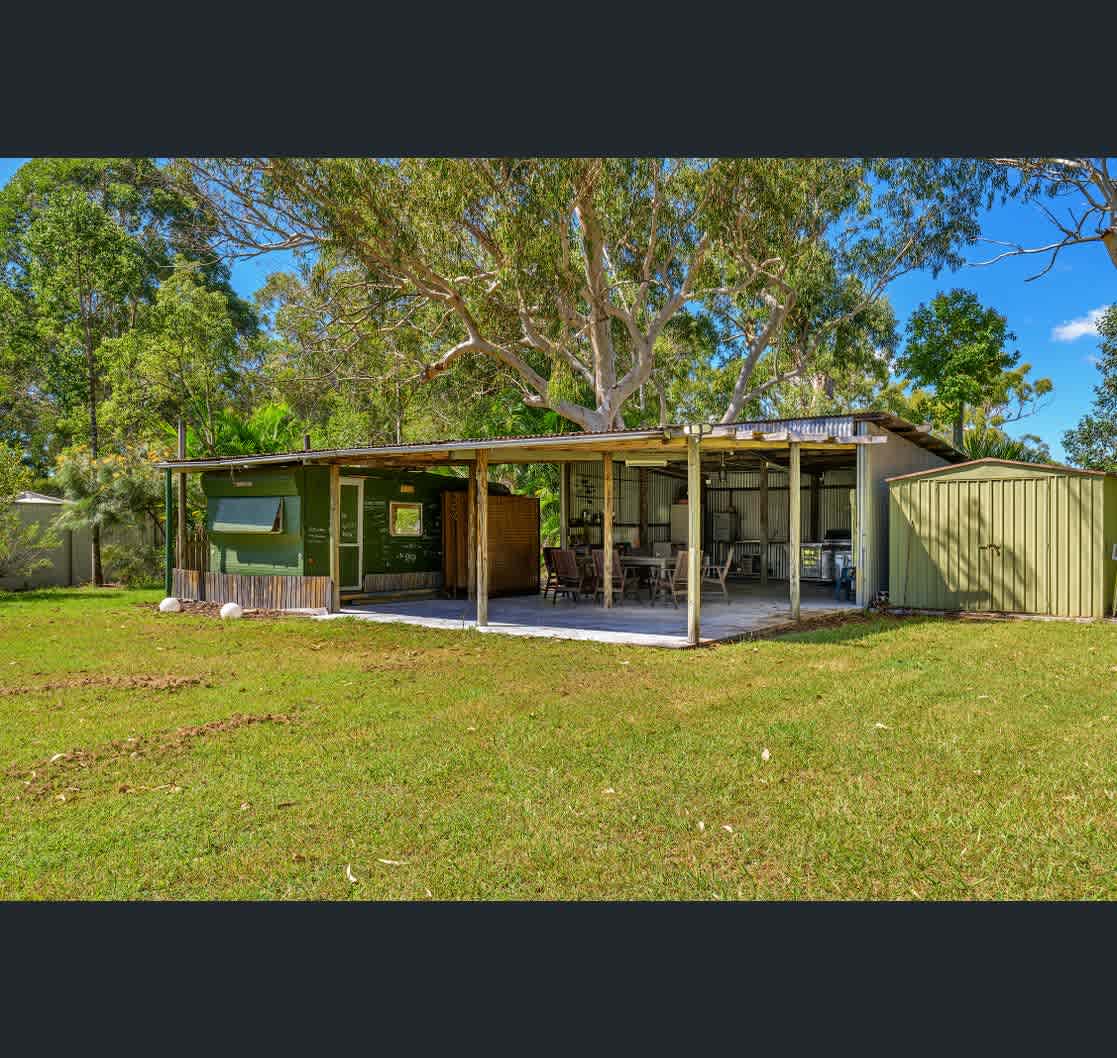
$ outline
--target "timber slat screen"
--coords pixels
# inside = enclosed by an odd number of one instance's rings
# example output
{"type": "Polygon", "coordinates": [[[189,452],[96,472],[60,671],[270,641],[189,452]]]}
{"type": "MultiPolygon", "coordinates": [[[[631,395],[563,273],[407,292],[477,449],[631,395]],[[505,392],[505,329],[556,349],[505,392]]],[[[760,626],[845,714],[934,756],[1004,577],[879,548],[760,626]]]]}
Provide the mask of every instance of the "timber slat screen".
{"type": "Polygon", "coordinates": [[[173,570],[173,592],[175,597],[188,600],[220,603],[235,602],[247,609],[280,609],[329,608],[332,594],[332,582],[328,576],[265,576],[226,574],[177,569],[173,570]]]}

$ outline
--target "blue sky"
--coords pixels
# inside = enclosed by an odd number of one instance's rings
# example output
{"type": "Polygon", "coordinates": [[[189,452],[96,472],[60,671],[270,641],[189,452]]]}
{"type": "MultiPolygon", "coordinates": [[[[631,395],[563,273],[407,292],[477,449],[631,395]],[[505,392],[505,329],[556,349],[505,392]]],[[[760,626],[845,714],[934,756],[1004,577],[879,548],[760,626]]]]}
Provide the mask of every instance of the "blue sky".
{"type": "MultiPolygon", "coordinates": [[[[931,298],[938,290],[961,286],[974,291],[982,302],[1005,314],[1023,360],[1033,365],[1033,377],[1051,377],[1055,391],[1040,412],[1009,429],[1010,434],[1037,433],[1049,443],[1054,459],[1063,459],[1062,432],[1075,425],[1088,408],[1098,375],[1094,362],[1098,342],[1089,321],[1091,314],[1117,300],[1117,275],[1100,243],[1063,250],[1054,269],[1042,278],[1026,283],[1026,279],[1046,264],[1046,257],[1010,258],[988,267],[966,267],[955,273],[941,273],[937,280],[928,273],[912,273],[889,287],[889,296],[902,326],[916,305],[931,298]]],[[[1037,207],[1011,203],[986,213],[981,226],[986,237],[1028,245],[1044,245],[1052,240],[1052,228],[1037,207]]],[[[264,256],[237,263],[233,270],[233,285],[242,296],[250,297],[271,272],[291,267],[289,255],[264,256]]],[[[0,187],[26,159],[0,158],[0,187]]],[[[978,245],[968,256],[975,261],[994,256],[998,247],[978,245]]]]}

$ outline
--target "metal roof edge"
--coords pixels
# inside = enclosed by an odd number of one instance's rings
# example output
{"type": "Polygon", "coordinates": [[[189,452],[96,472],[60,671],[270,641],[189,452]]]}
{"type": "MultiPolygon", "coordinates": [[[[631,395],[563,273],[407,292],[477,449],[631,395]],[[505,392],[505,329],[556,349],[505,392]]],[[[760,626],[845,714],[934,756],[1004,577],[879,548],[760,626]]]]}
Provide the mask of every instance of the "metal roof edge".
{"type": "Polygon", "coordinates": [[[1052,470],[1085,476],[1106,477],[1117,477],[1115,473],[1076,467],[1052,462],[1035,463],[1016,460],[1009,460],[996,457],[983,457],[979,459],[969,460],[959,463],[889,477],[884,480],[889,483],[900,480],[923,477],[927,477],[985,464],[1018,467],[1039,471],[1052,470]]]}

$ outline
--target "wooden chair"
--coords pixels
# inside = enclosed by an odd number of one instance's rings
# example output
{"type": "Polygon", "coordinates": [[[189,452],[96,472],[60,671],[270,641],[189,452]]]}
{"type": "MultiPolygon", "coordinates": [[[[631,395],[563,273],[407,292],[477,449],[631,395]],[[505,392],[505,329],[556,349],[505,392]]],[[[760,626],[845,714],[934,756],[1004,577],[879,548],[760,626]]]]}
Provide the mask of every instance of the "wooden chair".
{"type": "MultiPolygon", "coordinates": [[[[630,576],[632,571],[622,565],[619,552],[614,548],[612,564],[612,585],[614,597],[623,605],[623,598],[626,591],[639,592],[639,584],[635,577],[630,576]]],[[[604,602],[604,549],[595,549],[593,553],[595,576],[594,598],[600,595],[604,602]]]]}
{"type": "MultiPolygon", "coordinates": [[[[661,579],[657,584],[657,592],[670,595],[677,609],[680,597],[685,601],[687,595],[689,554],[688,549],[680,549],[676,554],[675,565],[670,577],[661,579]]],[[[701,569],[703,554],[699,552],[699,564],[701,569]]]]}
{"type": "Polygon", "coordinates": [[[703,586],[709,584],[718,586],[723,593],[727,606],[730,602],[726,581],[733,561],[736,544],[731,544],[728,549],[724,565],[720,568],[710,565],[703,567],[701,582],[703,586]]]}
{"type": "Polygon", "coordinates": [[[555,564],[554,554],[560,549],[553,547],[545,547],[542,549],[546,573],[546,580],[544,586],[543,593],[544,601],[549,591],[553,590],[557,587],[558,581],[555,564]]]}
{"type": "Polygon", "coordinates": [[[558,595],[563,594],[573,599],[577,603],[579,595],[585,592],[584,575],[573,550],[554,549],[553,559],[555,566],[555,584],[553,590],[553,606],[557,601],[558,595]]]}

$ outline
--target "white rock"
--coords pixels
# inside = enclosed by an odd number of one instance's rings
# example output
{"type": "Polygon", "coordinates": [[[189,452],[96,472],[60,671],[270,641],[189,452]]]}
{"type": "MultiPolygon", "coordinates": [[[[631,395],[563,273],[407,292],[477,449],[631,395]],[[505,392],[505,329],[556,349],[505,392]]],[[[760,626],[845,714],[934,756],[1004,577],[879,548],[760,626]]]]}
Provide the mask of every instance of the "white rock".
{"type": "Polygon", "coordinates": [[[240,618],[244,615],[242,607],[234,602],[227,602],[220,608],[220,617],[223,619],[231,619],[240,618]]]}
{"type": "Polygon", "coordinates": [[[159,611],[166,613],[181,612],[181,604],[180,600],[174,597],[166,597],[159,603],[159,611]]]}

